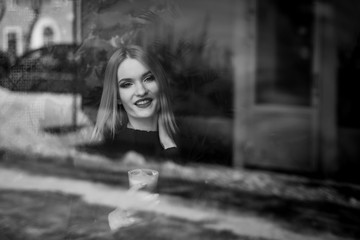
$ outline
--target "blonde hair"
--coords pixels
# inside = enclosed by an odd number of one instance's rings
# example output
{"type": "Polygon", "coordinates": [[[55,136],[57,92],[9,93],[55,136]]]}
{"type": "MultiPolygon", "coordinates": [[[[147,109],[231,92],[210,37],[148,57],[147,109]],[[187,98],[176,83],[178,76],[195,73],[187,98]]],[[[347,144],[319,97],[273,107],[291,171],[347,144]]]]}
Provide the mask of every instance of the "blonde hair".
{"type": "Polygon", "coordinates": [[[172,111],[168,94],[169,94],[168,80],[164,71],[158,60],[146,52],[141,47],[134,45],[129,45],[127,46],[123,46],[116,50],[111,56],[106,68],[102,95],[95,126],[92,137],[95,138],[103,138],[105,135],[114,138],[116,131],[120,128],[124,127],[128,122],[127,114],[122,106],[118,106],[119,92],[117,73],[120,64],[127,58],[136,59],[149,69],[155,77],[159,86],[160,92],[159,97],[160,111],[158,120],[164,122],[165,130],[171,138],[175,137],[177,127],[175,121],[174,115],[172,111]]]}

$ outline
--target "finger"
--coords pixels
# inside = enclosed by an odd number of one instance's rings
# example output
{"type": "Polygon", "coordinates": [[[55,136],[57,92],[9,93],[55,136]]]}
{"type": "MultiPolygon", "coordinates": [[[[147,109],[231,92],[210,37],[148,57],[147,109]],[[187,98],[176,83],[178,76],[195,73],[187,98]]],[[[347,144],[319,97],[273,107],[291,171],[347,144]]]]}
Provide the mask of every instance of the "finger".
{"type": "Polygon", "coordinates": [[[128,211],[118,208],[108,214],[108,220],[109,226],[112,231],[114,231],[122,227],[125,227],[130,225],[134,223],[136,219],[130,216],[128,211]]]}

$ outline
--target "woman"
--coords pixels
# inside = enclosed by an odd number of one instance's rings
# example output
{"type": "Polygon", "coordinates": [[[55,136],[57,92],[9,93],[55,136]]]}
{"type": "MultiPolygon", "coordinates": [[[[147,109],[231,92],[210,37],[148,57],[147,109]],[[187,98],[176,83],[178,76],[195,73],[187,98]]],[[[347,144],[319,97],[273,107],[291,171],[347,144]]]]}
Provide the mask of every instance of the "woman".
{"type": "Polygon", "coordinates": [[[104,138],[107,144],[111,145],[114,151],[126,151],[133,150],[147,155],[150,154],[162,155],[168,157],[172,157],[176,152],[177,147],[174,139],[176,131],[176,126],[168,95],[169,92],[167,79],[164,70],[156,59],[139,47],[134,45],[130,45],[121,47],[113,53],[106,67],[103,90],[95,127],[93,137],[98,138],[104,138]]]}

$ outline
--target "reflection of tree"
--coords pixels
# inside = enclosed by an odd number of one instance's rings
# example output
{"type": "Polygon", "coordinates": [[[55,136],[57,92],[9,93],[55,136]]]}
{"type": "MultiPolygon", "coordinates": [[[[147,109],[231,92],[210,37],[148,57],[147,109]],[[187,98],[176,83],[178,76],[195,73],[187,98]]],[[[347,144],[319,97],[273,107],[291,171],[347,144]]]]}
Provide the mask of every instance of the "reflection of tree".
{"type": "Polygon", "coordinates": [[[157,5],[141,11],[132,12],[132,19],[126,29],[131,29],[123,35],[121,40],[125,42],[129,41],[146,47],[156,55],[162,64],[171,80],[172,89],[174,89],[174,103],[177,113],[183,115],[198,115],[207,116],[211,115],[224,116],[229,116],[232,108],[232,99],[231,86],[232,82],[231,55],[229,50],[223,49],[210,42],[207,34],[209,18],[205,19],[202,25],[198,30],[195,36],[189,37],[186,33],[176,29],[175,19],[177,14],[176,7],[172,5],[157,5]]]}
{"type": "MultiPolygon", "coordinates": [[[[137,2],[127,3],[109,0],[105,0],[100,3],[93,1],[84,2],[82,6],[85,13],[82,20],[88,23],[88,28],[85,27],[85,34],[89,36],[86,40],[97,38],[101,41],[110,42],[114,45],[129,43],[141,45],[154,53],[162,63],[171,81],[172,89],[174,89],[174,97],[175,109],[179,114],[192,115],[202,115],[231,116],[232,102],[232,73],[231,54],[230,50],[218,47],[209,41],[207,32],[208,28],[209,18],[205,19],[200,29],[192,29],[198,33],[190,37],[176,27],[176,19],[180,14],[177,6],[166,1],[150,2],[138,4],[137,2]],[[116,8],[125,9],[116,20],[106,18],[106,12],[116,8]],[[111,24],[106,20],[113,21],[111,24]],[[89,18],[95,19],[91,22],[89,18]],[[103,22],[107,22],[106,27],[103,22]]],[[[88,56],[86,60],[91,65],[96,64],[97,57],[92,62],[88,56]]]]}

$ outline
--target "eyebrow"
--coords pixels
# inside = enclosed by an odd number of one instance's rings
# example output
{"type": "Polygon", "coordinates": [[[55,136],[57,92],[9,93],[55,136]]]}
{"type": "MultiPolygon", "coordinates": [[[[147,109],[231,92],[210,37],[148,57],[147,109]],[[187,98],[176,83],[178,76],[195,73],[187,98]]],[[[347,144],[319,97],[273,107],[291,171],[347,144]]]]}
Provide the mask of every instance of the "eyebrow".
{"type": "MultiPolygon", "coordinates": [[[[152,73],[150,70],[148,71],[143,74],[142,74],[141,78],[143,78],[147,76],[148,75],[152,74],[152,73]]],[[[117,81],[120,83],[122,81],[130,81],[133,79],[129,78],[123,78],[117,81]]]]}

